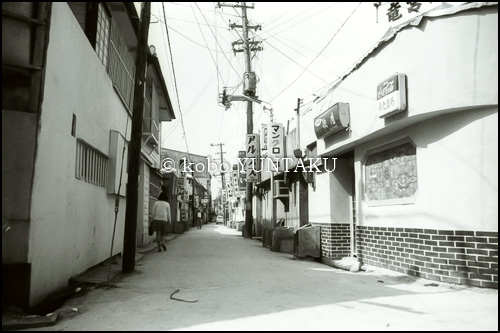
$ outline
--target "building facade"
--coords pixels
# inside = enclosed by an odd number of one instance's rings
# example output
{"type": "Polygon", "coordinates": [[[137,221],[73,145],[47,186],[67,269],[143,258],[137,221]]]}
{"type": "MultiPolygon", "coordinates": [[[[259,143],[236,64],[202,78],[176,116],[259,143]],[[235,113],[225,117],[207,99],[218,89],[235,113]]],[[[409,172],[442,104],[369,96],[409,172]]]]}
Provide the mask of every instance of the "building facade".
{"type": "Polygon", "coordinates": [[[265,237],[265,230],[283,225],[296,230],[307,223],[320,228],[321,259],[325,264],[334,265],[334,261],[346,257],[356,257],[364,264],[382,267],[406,274],[438,281],[492,288],[498,288],[498,14],[497,3],[469,3],[460,6],[436,9],[389,30],[381,40],[335,84],[324,91],[311,103],[302,107],[299,100],[297,117],[286,125],[286,156],[289,160],[289,167],[275,172],[262,172],[254,190],[253,212],[255,236],[265,237]]]}
{"type": "MultiPolygon", "coordinates": [[[[128,144],[130,137],[135,68],[135,54],[138,13],[132,3],[2,3],[3,100],[2,105],[2,200],[3,212],[2,245],[2,285],[3,302],[31,308],[43,301],[50,293],[67,286],[70,279],[123,250],[128,144]]],[[[173,112],[166,103],[166,91],[158,84],[163,101],[158,100],[150,88],[152,104],[157,103],[168,116],[157,115],[162,120],[173,117],[173,112]]],[[[148,86],[152,87],[160,81],[154,76],[159,73],[148,73],[148,86]]],[[[150,71],[156,72],[154,62],[150,60],[150,71]]]]}
{"type": "Polygon", "coordinates": [[[308,194],[309,222],[321,227],[322,258],[325,263],[355,254],[363,263],[382,267],[407,274],[438,281],[497,288],[498,284],[498,22],[496,3],[470,3],[461,6],[432,11],[410,22],[394,28],[345,76],[325,92],[301,115],[301,149],[309,154],[327,158],[320,172],[316,173],[308,194]]]}

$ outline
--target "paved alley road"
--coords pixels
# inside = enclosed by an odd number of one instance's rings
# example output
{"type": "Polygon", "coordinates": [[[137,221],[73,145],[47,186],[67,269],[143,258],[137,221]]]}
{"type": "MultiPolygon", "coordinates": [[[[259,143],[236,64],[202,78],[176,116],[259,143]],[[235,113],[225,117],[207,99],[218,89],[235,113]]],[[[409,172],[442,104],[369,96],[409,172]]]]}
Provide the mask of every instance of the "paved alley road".
{"type": "Polygon", "coordinates": [[[149,252],[136,265],[137,272],[123,277],[114,289],[101,288],[93,290],[84,296],[69,300],[64,308],[78,307],[79,313],[72,318],[62,318],[56,325],[39,330],[466,330],[498,330],[498,291],[440,283],[436,286],[429,286],[432,282],[382,270],[354,273],[337,269],[309,260],[298,260],[292,255],[272,252],[256,240],[244,239],[240,232],[210,223],[201,230],[194,228],[167,243],[168,253],[149,252]],[[178,289],[173,298],[198,302],[192,303],[171,299],[170,295],[178,289]]]}

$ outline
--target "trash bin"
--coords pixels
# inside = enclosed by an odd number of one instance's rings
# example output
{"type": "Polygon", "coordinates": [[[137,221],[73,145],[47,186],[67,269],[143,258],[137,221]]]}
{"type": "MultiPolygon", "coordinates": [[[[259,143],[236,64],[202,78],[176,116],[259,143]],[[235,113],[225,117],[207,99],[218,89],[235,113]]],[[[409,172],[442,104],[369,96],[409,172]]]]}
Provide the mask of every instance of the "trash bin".
{"type": "Polygon", "coordinates": [[[321,258],[321,246],[320,231],[320,227],[316,226],[307,225],[300,228],[295,232],[294,239],[294,255],[297,257],[305,257],[309,256],[315,258],[321,258]]]}
{"type": "Polygon", "coordinates": [[[294,231],[293,227],[276,227],[272,233],[272,241],[271,250],[275,252],[279,252],[293,254],[294,252],[294,231]]]}

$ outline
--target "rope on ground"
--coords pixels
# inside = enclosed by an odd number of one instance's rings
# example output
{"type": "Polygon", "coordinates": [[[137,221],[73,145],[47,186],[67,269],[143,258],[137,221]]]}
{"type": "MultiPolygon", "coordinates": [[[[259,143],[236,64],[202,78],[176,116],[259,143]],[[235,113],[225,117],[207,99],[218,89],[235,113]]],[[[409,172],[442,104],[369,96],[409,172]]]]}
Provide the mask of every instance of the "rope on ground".
{"type": "Polygon", "coordinates": [[[179,289],[176,290],[170,295],[170,299],[177,300],[177,301],[181,301],[190,303],[194,303],[198,302],[198,300],[192,301],[191,301],[180,299],[174,297],[172,296],[181,290],[179,289]]]}

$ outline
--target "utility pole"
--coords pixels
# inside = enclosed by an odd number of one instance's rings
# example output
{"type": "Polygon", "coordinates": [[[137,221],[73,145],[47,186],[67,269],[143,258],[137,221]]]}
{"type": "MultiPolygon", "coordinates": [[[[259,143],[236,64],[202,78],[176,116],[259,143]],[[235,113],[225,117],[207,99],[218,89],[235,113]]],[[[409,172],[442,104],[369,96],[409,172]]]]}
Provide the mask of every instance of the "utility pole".
{"type": "MultiPolygon", "coordinates": [[[[251,68],[251,51],[258,51],[263,50],[261,46],[252,46],[260,42],[253,41],[249,41],[248,36],[248,29],[261,29],[260,25],[256,26],[249,26],[247,18],[247,8],[254,9],[253,5],[247,7],[246,2],[242,2],[241,5],[230,5],[218,3],[219,7],[225,6],[228,7],[241,7],[242,13],[242,25],[231,24],[231,28],[242,28],[243,38],[241,41],[233,42],[233,49],[234,53],[239,52],[244,52],[245,54],[246,71],[244,74],[244,95],[247,96],[247,134],[253,134],[253,110],[252,99],[257,99],[256,92],[256,77],[251,68]],[[243,49],[234,49],[234,45],[243,45],[243,49]]],[[[252,238],[253,222],[252,210],[253,192],[253,184],[247,181],[246,186],[245,223],[243,234],[244,238],[252,238]]],[[[224,92],[223,96],[227,98],[224,92]]],[[[223,99],[223,103],[227,102],[223,99]]]]}
{"type": "Polygon", "coordinates": [[[148,45],[147,43],[149,30],[151,2],[144,2],[141,8],[141,15],[139,25],[139,31],[136,62],[134,96],[133,107],[132,126],[130,148],[130,156],[126,197],[126,208],[124,238],[123,256],[122,273],[128,273],[133,272],[135,268],[136,236],[138,201],[138,184],[141,148],[142,142],[143,111],[144,105],[144,97],[146,84],[145,79],[146,74],[148,45]]]}
{"type": "Polygon", "coordinates": [[[196,223],[196,217],[195,198],[195,191],[196,187],[195,180],[195,175],[193,170],[192,173],[192,194],[191,198],[192,208],[192,219],[193,217],[192,223],[192,227],[195,227],[196,223]]]}
{"type": "MultiPolygon", "coordinates": [[[[220,153],[217,153],[221,155],[221,165],[224,161],[223,157],[224,151],[223,153],[222,146],[225,144],[223,143],[220,143],[216,144],[211,144],[211,146],[219,146],[220,148],[220,153]]],[[[225,204],[226,206],[225,200],[222,199],[224,198],[221,198],[223,203],[223,224],[226,225],[226,209],[225,204]]],[[[224,174],[224,173],[221,166],[222,186],[222,190],[226,190],[224,174]]]]}

